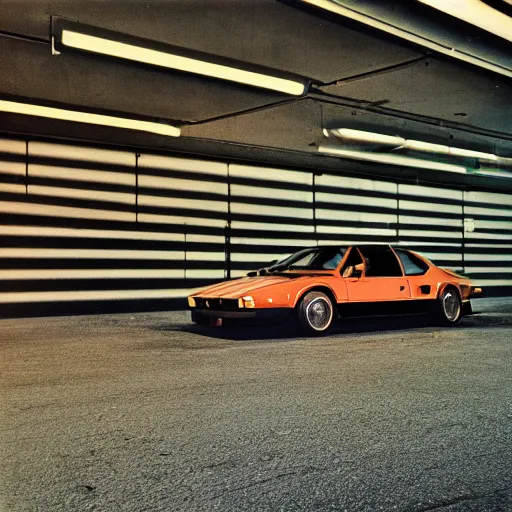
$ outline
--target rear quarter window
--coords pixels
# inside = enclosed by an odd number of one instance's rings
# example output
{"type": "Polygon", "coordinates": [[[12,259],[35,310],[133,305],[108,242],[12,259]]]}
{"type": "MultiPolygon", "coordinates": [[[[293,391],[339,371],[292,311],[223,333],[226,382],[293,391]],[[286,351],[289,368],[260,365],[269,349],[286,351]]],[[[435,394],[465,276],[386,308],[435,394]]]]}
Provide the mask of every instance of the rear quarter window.
{"type": "Polygon", "coordinates": [[[426,273],[429,267],[426,263],[411,253],[407,251],[401,250],[396,250],[397,253],[402,263],[404,270],[406,276],[413,276],[422,275],[426,273]]]}

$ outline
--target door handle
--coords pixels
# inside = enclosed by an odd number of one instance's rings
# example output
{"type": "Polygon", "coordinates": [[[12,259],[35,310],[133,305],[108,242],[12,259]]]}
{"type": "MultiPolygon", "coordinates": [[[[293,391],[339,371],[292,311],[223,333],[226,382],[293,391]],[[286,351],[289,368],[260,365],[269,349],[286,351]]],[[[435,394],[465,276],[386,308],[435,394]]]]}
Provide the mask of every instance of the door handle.
{"type": "Polygon", "coordinates": [[[404,291],[405,290],[405,286],[401,285],[403,286],[400,286],[400,291],[404,291]]]}

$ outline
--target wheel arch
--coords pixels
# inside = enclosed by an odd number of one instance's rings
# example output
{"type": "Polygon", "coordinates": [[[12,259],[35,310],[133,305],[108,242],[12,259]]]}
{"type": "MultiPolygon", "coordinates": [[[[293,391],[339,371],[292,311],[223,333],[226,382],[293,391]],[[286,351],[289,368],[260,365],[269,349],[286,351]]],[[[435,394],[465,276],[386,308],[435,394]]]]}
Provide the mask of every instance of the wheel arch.
{"type": "Polygon", "coordinates": [[[446,288],[450,286],[451,287],[455,289],[458,295],[460,300],[462,301],[462,293],[459,284],[451,282],[443,282],[438,285],[437,296],[436,294],[436,299],[439,299],[446,288]]]}
{"type": "Polygon", "coordinates": [[[325,285],[318,285],[313,285],[305,289],[300,290],[297,294],[294,302],[292,306],[293,308],[297,307],[297,306],[306,294],[313,291],[325,293],[331,300],[335,309],[337,305],[337,301],[336,296],[333,290],[329,286],[325,285]]]}

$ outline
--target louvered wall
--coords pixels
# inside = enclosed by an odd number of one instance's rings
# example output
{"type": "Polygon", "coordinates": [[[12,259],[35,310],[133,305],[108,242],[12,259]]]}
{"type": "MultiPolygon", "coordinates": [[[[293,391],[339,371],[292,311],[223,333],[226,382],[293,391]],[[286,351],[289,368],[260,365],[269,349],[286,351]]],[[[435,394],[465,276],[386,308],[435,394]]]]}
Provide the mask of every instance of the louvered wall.
{"type": "Polygon", "coordinates": [[[314,229],[313,194],[312,173],[287,170],[245,166],[230,164],[229,169],[231,200],[231,277],[240,276],[273,260],[277,260],[301,248],[316,245],[314,229]]]}
{"type": "Polygon", "coordinates": [[[464,214],[465,218],[474,220],[474,232],[465,233],[465,249],[464,253],[465,265],[465,271],[483,286],[492,287],[503,293],[512,294],[512,195],[473,191],[464,191],[464,214]]]}
{"type": "Polygon", "coordinates": [[[400,244],[423,254],[440,266],[463,271],[463,200],[462,191],[445,188],[439,188],[405,184],[398,184],[399,202],[399,237],[400,244]]]}
{"type": "Polygon", "coordinates": [[[315,211],[317,238],[320,244],[396,243],[397,239],[398,203],[396,183],[365,179],[342,177],[338,175],[323,174],[315,178],[315,211]]]}
{"type": "Polygon", "coordinates": [[[418,250],[442,266],[463,270],[492,293],[512,293],[512,200],[507,194],[430,187],[334,175],[201,160],[31,141],[0,139],[0,309],[3,315],[173,308],[184,305],[183,298],[189,290],[224,279],[229,273],[235,278],[303,247],[319,244],[384,243],[400,244],[418,250]],[[474,219],[475,232],[463,232],[464,219],[474,219]]]}

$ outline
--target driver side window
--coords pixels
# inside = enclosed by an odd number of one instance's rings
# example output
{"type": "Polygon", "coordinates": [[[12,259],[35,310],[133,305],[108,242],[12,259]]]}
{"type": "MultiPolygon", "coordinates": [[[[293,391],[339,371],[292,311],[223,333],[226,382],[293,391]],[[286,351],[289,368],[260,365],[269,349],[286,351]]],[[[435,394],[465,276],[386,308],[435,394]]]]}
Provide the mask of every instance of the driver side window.
{"type": "Polygon", "coordinates": [[[366,277],[402,277],[402,271],[398,259],[389,247],[362,247],[361,252],[365,258],[367,263],[366,273],[366,277]]]}

